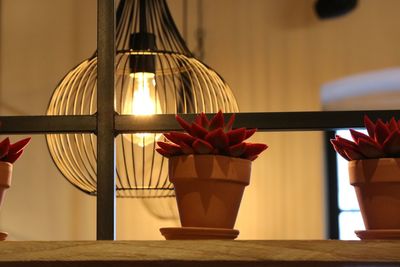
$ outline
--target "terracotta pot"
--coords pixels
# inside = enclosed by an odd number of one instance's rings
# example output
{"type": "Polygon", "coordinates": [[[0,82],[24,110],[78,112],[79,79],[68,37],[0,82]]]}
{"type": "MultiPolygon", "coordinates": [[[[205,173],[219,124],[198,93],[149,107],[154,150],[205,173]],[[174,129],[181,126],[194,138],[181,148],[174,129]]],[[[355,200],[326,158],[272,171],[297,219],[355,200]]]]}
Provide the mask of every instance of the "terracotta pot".
{"type": "Polygon", "coordinates": [[[400,158],[383,158],[379,159],[358,160],[349,162],[349,172],[350,182],[355,188],[356,193],[364,223],[367,230],[374,229],[400,229],[400,158]]]}
{"type": "Polygon", "coordinates": [[[199,227],[222,228],[233,229],[236,219],[245,186],[249,184],[251,169],[251,161],[243,159],[214,155],[188,155],[169,158],[169,175],[170,181],[174,184],[177,202],[181,223],[183,227],[199,227]]]}
{"type": "Polygon", "coordinates": [[[11,163],[5,162],[0,161],[0,208],[2,204],[4,199],[6,190],[11,186],[11,182],[13,165],[11,163]]]}

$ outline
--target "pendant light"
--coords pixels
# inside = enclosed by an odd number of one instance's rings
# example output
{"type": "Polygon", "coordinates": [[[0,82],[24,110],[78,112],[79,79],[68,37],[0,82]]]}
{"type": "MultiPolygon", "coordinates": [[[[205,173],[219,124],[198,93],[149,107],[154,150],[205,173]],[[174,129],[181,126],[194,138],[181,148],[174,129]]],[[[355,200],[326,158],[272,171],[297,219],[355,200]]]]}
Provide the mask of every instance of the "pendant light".
{"type": "MultiPolygon", "coordinates": [[[[120,114],[127,114],[141,116],[150,116],[154,114],[196,113],[200,112],[214,113],[220,110],[227,112],[238,112],[237,103],[230,89],[221,77],[213,70],[195,58],[186,45],[175,25],[165,0],[121,0],[117,10],[116,49],[116,64],[115,111],[120,114]]],[[[161,134],[147,133],[138,133],[134,134],[121,134],[116,137],[116,176],[117,197],[163,197],[173,195],[172,186],[168,180],[167,161],[155,152],[156,142],[161,138],[161,134]]],[[[46,138],[49,150],[56,165],[68,181],[81,190],[92,195],[96,194],[96,136],[92,134],[48,134],[46,138]]],[[[47,111],[47,115],[88,115],[96,113],[96,99],[97,59],[96,54],[82,62],[66,74],[53,93],[47,111]]]]}

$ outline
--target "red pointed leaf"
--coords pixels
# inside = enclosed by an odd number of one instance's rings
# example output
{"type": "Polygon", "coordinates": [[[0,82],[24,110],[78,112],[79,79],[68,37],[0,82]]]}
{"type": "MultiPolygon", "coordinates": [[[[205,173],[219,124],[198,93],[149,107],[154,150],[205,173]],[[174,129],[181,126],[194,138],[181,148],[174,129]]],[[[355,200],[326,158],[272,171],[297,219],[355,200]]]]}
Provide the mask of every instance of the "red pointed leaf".
{"type": "Polygon", "coordinates": [[[399,128],[397,122],[394,117],[392,117],[389,122],[389,128],[390,132],[396,131],[400,129],[399,128]]]}
{"type": "Polygon", "coordinates": [[[383,145],[384,142],[388,136],[389,136],[390,132],[386,124],[380,119],[378,119],[375,127],[375,131],[374,136],[375,134],[375,140],[381,145],[383,145]]]}
{"type": "Polygon", "coordinates": [[[187,144],[183,142],[182,141],[180,145],[181,149],[181,152],[182,150],[183,154],[194,154],[194,149],[190,146],[187,144]]]}
{"type": "Polygon", "coordinates": [[[341,137],[337,135],[335,137],[337,141],[337,145],[341,147],[342,149],[347,148],[352,148],[356,150],[357,150],[357,144],[355,144],[355,143],[351,141],[341,137]]]}
{"type": "Polygon", "coordinates": [[[246,136],[246,129],[244,128],[239,128],[232,130],[226,133],[228,134],[226,134],[229,140],[229,145],[234,145],[240,143],[244,141],[246,136]]]}
{"type": "Polygon", "coordinates": [[[9,152],[10,145],[10,141],[8,137],[4,139],[0,144],[0,159],[1,159],[6,156],[9,152]]]}
{"type": "Polygon", "coordinates": [[[356,160],[365,159],[365,157],[360,153],[350,148],[346,148],[345,150],[344,148],[344,151],[347,157],[351,160],[356,160]]]}
{"type": "Polygon", "coordinates": [[[12,164],[22,155],[24,150],[22,149],[23,150],[19,150],[17,153],[9,154],[1,161],[5,161],[8,162],[12,164]]]}
{"type": "Polygon", "coordinates": [[[224,119],[222,111],[219,111],[212,119],[210,122],[210,124],[209,129],[212,130],[219,128],[223,128],[224,126],[224,119]]]}
{"type": "Polygon", "coordinates": [[[189,123],[182,118],[178,115],[175,116],[175,117],[177,121],[180,125],[187,133],[192,134],[191,131],[191,127],[190,123],[189,123]]]}
{"type": "Polygon", "coordinates": [[[202,125],[202,121],[201,114],[198,114],[195,118],[194,122],[200,125],[202,125]]]}
{"type": "Polygon", "coordinates": [[[173,137],[171,137],[171,132],[167,132],[169,133],[163,133],[164,138],[165,137],[164,141],[170,141],[176,144],[177,144],[182,140],[178,140],[173,137]]]}
{"type": "Polygon", "coordinates": [[[248,139],[249,138],[254,135],[254,134],[257,130],[255,127],[254,129],[250,129],[246,130],[246,135],[244,140],[248,139]]]}
{"type": "Polygon", "coordinates": [[[178,145],[180,145],[182,142],[187,144],[187,145],[191,146],[192,144],[196,139],[196,138],[186,133],[178,132],[172,131],[174,132],[164,133],[164,135],[165,137],[172,142],[178,145]]]}
{"type": "Polygon", "coordinates": [[[226,149],[229,145],[229,141],[227,136],[224,132],[222,128],[218,128],[210,132],[205,136],[205,140],[209,143],[215,148],[221,149],[222,150],[226,149]]]}
{"type": "Polygon", "coordinates": [[[206,129],[209,129],[210,123],[210,122],[204,112],[202,112],[201,115],[201,123],[200,125],[206,129]]]}
{"type": "Polygon", "coordinates": [[[191,130],[192,128],[192,135],[202,139],[204,139],[204,138],[208,133],[208,132],[205,128],[200,125],[196,123],[192,123],[191,130]]]}
{"type": "Polygon", "coordinates": [[[375,138],[375,125],[366,114],[364,117],[364,123],[365,127],[367,130],[368,134],[371,138],[375,138]]]}
{"type": "Polygon", "coordinates": [[[400,154],[400,131],[393,131],[385,141],[383,145],[383,149],[385,153],[392,157],[398,157],[400,154]]]}
{"type": "Polygon", "coordinates": [[[364,156],[367,158],[376,158],[383,157],[384,155],[384,153],[380,145],[375,142],[368,140],[370,139],[359,138],[358,143],[358,152],[359,152],[364,156]]]}
{"type": "Polygon", "coordinates": [[[252,155],[254,156],[249,156],[245,158],[249,160],[252,161],[253,161],[258,158],[258,155],[252,155]]]}
{"type": "Polygon", "coordinates": [[[228,150],[229,156],[235,157],[239,157],[245,152],[246,148],[246,143],[239,143],[232,146],[230,146],[228,150]]]}
{"type": "Polygon", "coordinates": [[[182,153],[180,146],[176,145],[177,144],[167,142],[159,141],[157,143],[158,146],[169,153],[174,155],[178,155],[182,153]]]}
{"type": "Polygon", "coordinates": [[[7,137],[0,142],[0,146],[1,146],[5,143],[10,143],[10,141],[9,137],[7,137]]]}
{"type": "Polygon", "coordinates": [[[25,148],[27,146],[31,139],[29,136],[28,138],[26,138],[16,142],[16,143],[10,145],[9,153],[14,154],[25,148]]]}
{"type": "Polygon", "coordinates": [[[157,150],[156,151],[162,155],[163,156],[168,158],[174,155],[170,153],[171,152],[166,151],[163,149],[159,147],[155,149],[157,150]]]}
{"type": "Polygon", "coordinates": [[[230,118],[226,125],[225,126],[225,132],[228,132],[232,130],[233,124],[235,120],[236,115],[237,114],[233,113],[230,118]]]}
{"type": "Polygon", "coordinates": [[[200,139],[196,139],[198,140],[194,141],[192,146],[195,152],[199,154],[210,154],[213,150],[214,149],[213,146],[206,141],[200,139]]]}
{"type": "Polygon", "coordinates": [[[246,143],[246,148],[244,153],[243,153],[242,157],[246,158],[259,155],[262,151],[266,150],[269,147],[265,144],[255,143],[246,143]]]}
{"type": "Polygon", "coordinates": [[[361,159],[365,158],[363,154],[359,151],[357,144],[351,141],[336,135],[335,137],[337,142],[336,143],[336,144],[345,154],[349,160],[354,160],[361,159]]]}
{"type": "Polygon", "coordinates": [[[211,152],[211,154],[218,155],[222,155],[223,154],[220,149],[216,148],[214,148],[211,152]]]}
{"type": "Polygon", "coordinates": [[[358,143],[358,139],[361,138],[362,138],[372,141],[370,142],[374,142],[374,139],[373,139],[367,135],[363,133],[356,131],[352,129],[350,129],[350,131],[352,138],[354,141],[354,142],[358,143]]]}
{"type": "Polygon", "coordinates": [[[341,146],[336,139],[331,139],[330,141],[335,151],[345,159],[349,161],[350,160],[352,159],[349,158],[348,157],[344,151],[341,146]]]}

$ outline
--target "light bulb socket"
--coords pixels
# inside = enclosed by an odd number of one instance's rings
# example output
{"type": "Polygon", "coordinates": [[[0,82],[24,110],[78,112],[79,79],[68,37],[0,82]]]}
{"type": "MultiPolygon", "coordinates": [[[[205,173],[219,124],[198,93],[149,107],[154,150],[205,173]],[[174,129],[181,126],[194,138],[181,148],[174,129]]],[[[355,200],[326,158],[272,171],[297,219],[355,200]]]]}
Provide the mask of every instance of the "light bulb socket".
{"type": "MultiPolygon", "coordinates": [[[[155,34],[144,32],[140,32],[131,34],[130,43],[130,47],[133,51],[137,52],[139,51],[144,53],[147,52],[152,52],[156,50],[155,34]]],[[[148,72],[155,73],[155,55],[149,55],[144,54],[142,55],[134,55],[130,56],[130,67],[132,73],[141,72],[148,72]]]]}

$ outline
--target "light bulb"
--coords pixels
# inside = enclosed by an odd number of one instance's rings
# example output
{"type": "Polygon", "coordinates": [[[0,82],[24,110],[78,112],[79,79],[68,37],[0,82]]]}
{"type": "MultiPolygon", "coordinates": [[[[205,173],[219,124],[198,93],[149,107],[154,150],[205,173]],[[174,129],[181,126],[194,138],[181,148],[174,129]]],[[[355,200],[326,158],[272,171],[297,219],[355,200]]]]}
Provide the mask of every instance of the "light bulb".
{"type": "Polygon", "coordinates": [[[156,101],[155,92],[155,82],[154,78],[155,74],[154,73],[140,72],[138,73],[131,73],[130,75],[133,80],[133,89],[134,87],[131,109],[131,114],[136,115],[151,115],[157,113],[157,109],[159,110],[161,109],[159,101],[156,101]]]}
{"type": "MultiPolygon", "coordinates": [[[[138,72],[129,74],[131,81],[129,83],[133,91],[131,95],[130,93],[131,99],[126,100],[131,104],[128,103],[124,106],[128,109],[126,113],[129,114],[143,116],[150,116],[154,114],[158,114],[162,113],[159,97],[158,96],[156,90],[155,74],[150,72],[138,72]]],[[[142,147],[151,144],[159,139],[161,135],[156,133],[156,135],[149,133],[138,133],[130,135],[123,135],[127,138],[131,138],[134,143],[142,147]]]]}

